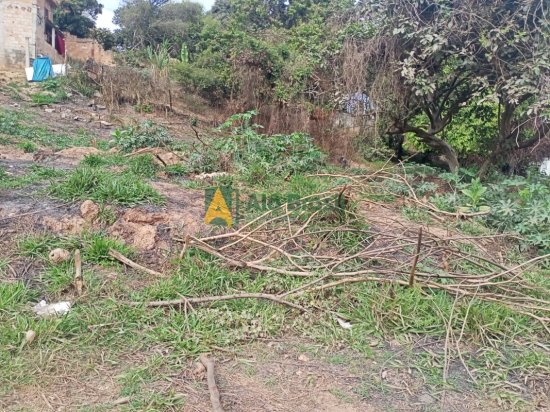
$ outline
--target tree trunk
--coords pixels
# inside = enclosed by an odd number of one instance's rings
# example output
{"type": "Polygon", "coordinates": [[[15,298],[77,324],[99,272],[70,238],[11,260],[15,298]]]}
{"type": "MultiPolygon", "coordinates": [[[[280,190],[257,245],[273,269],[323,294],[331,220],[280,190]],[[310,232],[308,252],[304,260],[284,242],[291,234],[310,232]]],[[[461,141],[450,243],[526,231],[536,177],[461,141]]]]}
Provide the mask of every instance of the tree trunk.
{"type": "Polygon", "coordinates": [[[418,128],[414,128],[414,130],[408,130],[414,132],[420,139],[422,141],[439,154],[443,156],[445,162],[452,173],[457,173],[460,167],[460,166],[456,152],[449,143],[435,136],[435,134],[429,132],[418,128]]]}
{"type": "Polygon", "coordinates": [[[451,172],[453,173],[457,173],[459,169],[460,165],[458,159],[458,157],[455,151],[450,145],[445,142],[442,142],[446,145],[445,146],[441,151],[451,172]]]}
{"type": "MultiPolygon", "coordinates": [[[[458,161],[458,157],[452,146],[444,140],[436,136],[436,132],[432,127],[429,131],[415,126],[405,125],[402,130],[404,133],[411,132],[415,134],[421,141],[425,143],[438,154],[442,155],[445,162],[452,173],[456,173],[460,167],[460,163],[458,161]]],[[[436,130],[440,130],[444,127],[434,129],[436,130]]]]}
{"type": "Polygon", "coordinates": [[[487,174],[491,165],[495,162],[498,157],[504,155],[506,152],[505,146],[506,140],[510,137],[512,129],[512,123],[515,106],[509,103],[504,103],[504,109],[500,113],[498,121],[499,123],[499,135],[493,145],[493,149],[486,158],[481,165],[477,175],[479,178],[483,179],[487,174]]]}

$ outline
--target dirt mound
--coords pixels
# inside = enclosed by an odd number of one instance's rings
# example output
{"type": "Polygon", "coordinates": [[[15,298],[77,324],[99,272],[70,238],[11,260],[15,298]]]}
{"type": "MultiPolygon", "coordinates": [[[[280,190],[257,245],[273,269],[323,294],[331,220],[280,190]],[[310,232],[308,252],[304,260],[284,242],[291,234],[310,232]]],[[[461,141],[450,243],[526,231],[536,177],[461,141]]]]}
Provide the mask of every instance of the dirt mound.
{"type": "Polygon", "coordinates": [[[102,151],[94,147],[73,147],[61,150],[55,153],[58,160],[64,163],[75,166],[79,163],[88,155],[98,155],[103,153],[102,151]]]}
{"type": "Polygon", "coordinates": [[[33,161],[33,153],[26,153],[24,150],[11,146],[0,145],[0,159],[7,159],[11,161],[21,160],[22,161],[33,161]]]}
{"type": "Polygon", "coordinates": [[[83,218],[76,216],[67,216],[59,219],[52,217],[48,216],[44,216],[42,220],[42,224],[53,232],[60,234],[81,234],[87,226],[87,222],[83,218]]]}

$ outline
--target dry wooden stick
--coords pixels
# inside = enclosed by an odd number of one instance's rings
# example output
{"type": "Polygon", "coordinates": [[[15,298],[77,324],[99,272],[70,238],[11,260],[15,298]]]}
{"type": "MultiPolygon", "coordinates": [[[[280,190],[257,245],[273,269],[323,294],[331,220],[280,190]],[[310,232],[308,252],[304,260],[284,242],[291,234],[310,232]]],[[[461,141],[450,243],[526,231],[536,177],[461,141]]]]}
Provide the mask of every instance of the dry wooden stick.
{"type": "Polygon", "coordinates": [[[422,239],[422,227],[420,227],[418,235],[418,239],[417,243],[416,252],[414,257],[412,266],[409,278],[409,287],[413,287],[414,283],[414,278],[417,265],[420,254],[420,251],[422,239]]]}
{"type": "Polygon", "coordinates": [[[149,269],[134,262],[117,251],[113,249],[109,249],[109,255],[124,264],[128,266],[146,273],[150,274],[154,276],[164,276],[162,273],[149,269]]]}
{"type": "Polygon", "coordinates": [[[81,258],[81,254],[79,249],[77,249],[74,253],[75,276],[74,277],[74,285],[76,289],[78,296],[81,296],[83,291],[82,265],[81,258]]]}
{"type": "Polygon", "coordinates": [[[210,394],[210,398],[213,412],[223,412],[220,400],[220,394],[216,383],[215,376],[215,366],[214,361],[205,354],[202,354],[199,359],[201,363],[205,366],[207,373],[207,381],[210,394]]]}
{"type": "MultiPolygon", "coordinates": [[[[197,304],[229,300],[240,299],[244,299],[248,298],[269,300],[298,310],[302,312],[306,312],[306,309],[296,304],[284,300],[277,296],[277,295],[261,293],[239,293],[239,294],[215,296],[195,297],[183,297],[180,299],[170,300],[154,301],[146,302],[145,307],[157,307],[176,306],[186,304],[197,304]]],[[[130,303],[137,306],[142,304],[139,302],[130,303]]]]}

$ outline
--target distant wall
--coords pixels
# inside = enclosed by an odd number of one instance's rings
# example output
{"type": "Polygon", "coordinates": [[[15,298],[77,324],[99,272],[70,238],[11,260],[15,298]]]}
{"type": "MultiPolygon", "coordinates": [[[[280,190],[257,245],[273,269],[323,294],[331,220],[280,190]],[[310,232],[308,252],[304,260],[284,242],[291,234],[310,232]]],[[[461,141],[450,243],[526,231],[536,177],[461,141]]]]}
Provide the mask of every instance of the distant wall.
{"type": "Polygon", "coordinates": [[[62,58],[51,44],[53,14],[56,4],[54,0],[0,0],[0,67],[10,69],[25,67],[30,61],[40,54],[49,56],[56,63],[60,63],[62,58]]]}
{"type": "Polygon", "coordinates": [[[65,33],[65,44],[67,56],[71,59],[85,62],[90,59],[94,60],[96,63],[106,65],[114,65],[114,55],[112,51],[105,51],[102,46],[96,40],[87,38],[79,38],[68,33],[65,33]]]}

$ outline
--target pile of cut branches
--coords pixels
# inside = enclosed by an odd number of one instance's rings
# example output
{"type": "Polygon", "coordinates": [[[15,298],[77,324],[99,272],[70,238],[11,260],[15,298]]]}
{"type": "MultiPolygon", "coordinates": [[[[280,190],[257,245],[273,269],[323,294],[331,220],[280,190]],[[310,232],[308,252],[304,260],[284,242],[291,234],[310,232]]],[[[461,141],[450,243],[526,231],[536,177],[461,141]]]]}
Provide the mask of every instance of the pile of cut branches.
{"type": "MultiPolygon", "coordinates": [[[[298,308],[292,299],[303,294],[316,293],[348,284],[362,282],[374,282],[382,284],[393,284],[397,287],[418,287],[427,293],[431,290],[442,290],[456,297],[472,297],[483,301],[498,302],[538,321],[550,334],[550,292],[528,282],[524,275],[533,266],[548,259],[549,255],[535,257],[512,267],[502,258],[496,258],[481,245],[488,237],[481,236],[437,235],[430,228],[399,222],[388,224],[389,217],[382,222],[357,209],[358,201],[366,201],[361,194],[371,190],[373,182],[383,183],[384,179],[398,179],[394,175],[375,174],[349,177],[351,184],[322,193],[302,198],[297,204],[286,204],[257,216],[236,230],[227,230],[223,233],[201,238],[190,237],[186,239],[184,248],[194,247],[218,258],[229,267],[257,272],[308,278],[299,288],[278,294],[238,294],[218,297],[222,300],[244,298],[261,298],[298,308]]],[[[185,303],[198,299],[201,304],[205,298],[187,298],[181,301],[151,302],[153,306],[171,305],[185,303]]]]}

